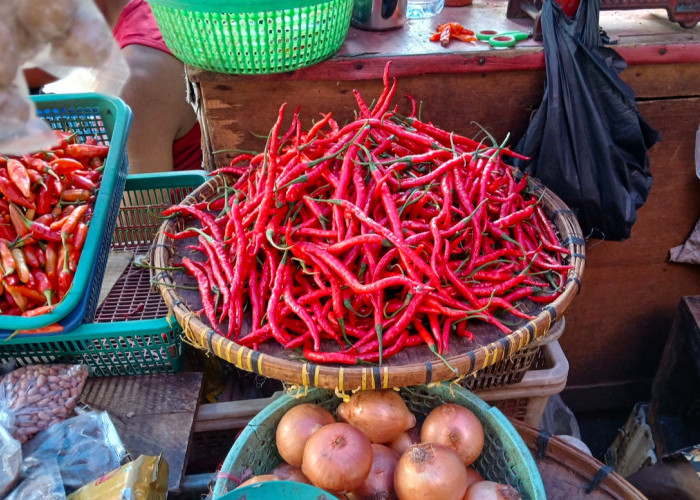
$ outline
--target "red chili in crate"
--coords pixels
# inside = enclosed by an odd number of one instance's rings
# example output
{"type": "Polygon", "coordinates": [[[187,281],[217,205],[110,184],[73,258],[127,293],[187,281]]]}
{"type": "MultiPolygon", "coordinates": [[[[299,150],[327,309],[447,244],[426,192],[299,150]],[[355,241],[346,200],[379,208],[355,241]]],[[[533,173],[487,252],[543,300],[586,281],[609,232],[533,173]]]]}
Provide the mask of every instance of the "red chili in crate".
{"type": "Polygon", "coordinates": [[[55,131],[59,144],[54,149],[15,157],[11,156],[3,157],[0,163],[0,263],[2,267],[0,303],[0,313],[33,316],[50,313],[70,288],[86,240],[90,218],[102,176],[104,163],[110,147],[99,143],[92,137],[84,144],[79,144],[77,135],[69,131],[55,131]]]}

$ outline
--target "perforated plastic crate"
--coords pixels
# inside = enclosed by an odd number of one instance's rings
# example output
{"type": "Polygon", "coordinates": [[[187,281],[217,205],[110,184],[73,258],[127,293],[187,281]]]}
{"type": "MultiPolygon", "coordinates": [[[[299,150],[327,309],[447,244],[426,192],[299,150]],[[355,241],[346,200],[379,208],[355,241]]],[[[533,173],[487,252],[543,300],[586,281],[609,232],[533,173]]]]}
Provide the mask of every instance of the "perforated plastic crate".
{"type": "MultiPolygon", "coordinates": [[[[111,289],[96,312],[93,321],[82,324],[71,332],[41,337],[21,336],[0,342],[0,362],[13,358],[20,364],[67,362],[87,364],[91,368],[91,376],[136,375],[180,371],[182,362],[181,329],[174,319],[170,318],[165,302],[151,284],[151,273],[148,268],[137,265],[140,256],[147,256],[152,242],[161,222],[159,217],[162,210],[182,200],[207,177],[203,171],[131,175],[127,180],[111,242],[110,253],[133,252],[135,256],[111,289]]],[[[100,293],[95,289],[95,301],[100,293]]]]}
{"type": "Polygon", "coordinates": [[[569,365],[565,355],[558,341],[554,341],[540,347],[536,358],[533,362],[533,366],[525,372],[520,382],[476,391],[474,392],[483,400],[496,407],[508,417],[526,422],[539,428],[541,420],[550,397],[560,393],[565,388],[568,376],[569,365]]]}
{"type": "Polygon", "coordinates": [[[197,1],[193,0],[148,0],[166,44],[177,58],[190,65],[207,70],[233,74],[264,74],[291,71],[308,66],[328,58],[340,48],[348,33],[353,7],[353,0],[299,0],[291,1],[269,0],[239,0],[234,2],[226,0],[197,1]]]}
{"type": "Polygon", "coordinates": [[[82,143],[88,137],[93,137],[101,144],[110,145],[110,150],[104,164],[103,177],[97,194],[86,240],[74,276],[72,286],[52,312],[32,317],[0,315],[0,338],[26,330],[32,330],[56,323],[62,324],[65,332],[73,329],[84,320],[92,320],[97,302],[97,295],[92,291],[100,289],[109,250],[109,238],[114,228],[121,198],[128,173],[128,162],[125,149],[132,116],[130,109],[120,98],[93,93],[32,96],[38,116],[42,118],[55,130],[70,130],[76,133],[82,143]]]}

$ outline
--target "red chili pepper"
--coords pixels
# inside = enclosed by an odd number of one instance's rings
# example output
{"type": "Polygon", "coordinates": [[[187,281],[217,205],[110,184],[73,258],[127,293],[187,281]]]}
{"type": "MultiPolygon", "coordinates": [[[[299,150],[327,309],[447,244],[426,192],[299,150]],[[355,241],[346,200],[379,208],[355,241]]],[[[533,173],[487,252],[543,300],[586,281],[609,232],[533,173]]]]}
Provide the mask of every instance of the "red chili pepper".
{"type": "Polygon", "coordinates": [[[303,348],[303,354],[306,359],[314,363],[333,363],[350,365],[354,365],[358,363],[358,358],[356,355],[340,352],[317,352],[313,351],[311,342],[307,342],[303,348]]]}
{"type": "Polygon", "coordinates": [[[82,251],[84,245],[87,238],[89,226],[85,223],[81,221],[77,225],[74,233],[75,237],[74,242],[74,251],[78,252],[82,251]]]}
{"type": "Polygon", "coordinates": [[[25,199],[31,199],[32,195],[31,190],[31,182],[25,166],[21,161],[13,158],[7,161],[7,169],[10,179],[14,184],[25,199]]]}
{"type": "Polygon", "coordinates": [[[109,146],[94,144],[68,144],[65,148],[66,154],[71,157],[83,159],[83,158],[106,157],[109,151],[109,146]]]}
{"type": "Polygon", "coordinates": [[[38,221],[32,221],[25,217],[17,207],[12,204],[10,206],[10,215],[13,226],[20,237],[30,233],[35,240],[40,241],[61,241],[61,235],[48,226],[38,221]]]}
{"type": "Polygon", "coordinates": [[[84,166],[81,162],[73,158],[69,157],[64,157],[62,158],[58,158],[52,161],[48,164],[55,175],[60,176],[64,176],[78,170],[82,170],[84,166]]]}
{"type": "Polygon", "coordinates": [[[83,204],[75,207],[69,215],[64,219],[60,225],[60,229],[61,233],[73,234],[78,224],[87,212],[89,208],[87,204],[83,204]]]}
{"type": "Polygon", "coordinates": [[[6,282],[5,287],[6,300],[12,305],[16,306],[22,312],[26,311],[29,307],[29,303],[26,297],[19,292],[14,285],[10,285],[10,284],[6,282]]]}
{"type": "Polygon", "coordinates": [[[213,302],[211,301],[210,284],[208,279],[205,274],[195,261],[190,260],[190,259],[186,257],[182,259],[182,264],[191,275],[195,277],[202,301],[205,314],[209,322],[212,329],[221,335],[223,335],[219,326],[215,309],[213,302]]]}
{"type": "Polygon", "coordinates": [[[58,248],[56,243],[50,243],[46,245],[44,252],[45,260],[45,268],[48,280],[51,284],[53,289],[57,289],[57,281],[58,271],[57,267],[58,259],[58,248]]]}
{"type": "Polygon", "coordinates": [[[36,268],[40,267],[40,262],[34,250],[39,250],[40,254],[41,252],[36,245],[25,245],[23,248],[24,255],[27,263],[30,268],[36,268]]]}
{"type": "Polygon", "coordinates": [[[95,191],[96,187],[95,183],[90,179],[84,176],[79,175],[75,174],[70,175],[68,183],[73,188],[83,189],[91,192],[95,191]]]}
{"type": "Polygon", "coordinates": [[[31,278],[31,274],[24,254],[22,248],[11,248],[11,253],[14,258],[16,268],[15,269],[19,278],[21,282],[25,283],[29,282],[31,278]]]}
{"type": "Polygon", "coordinates": [[[16,291],[27,299],[29,304],[43,304],[46,299],[44,295],[39,291],[29,286],[22,285],[18,285],[14,287],[15,291],[16,291]]]}
{"type": "Polygon", "coordinates": [[[10,221],[15,232],[18,237],[22,237],[27,234],[28,234],[29,230],[27,225],[25,222],[26,219],[17,206],[13,204],[10,204],[9,209],[10,221]]]}
{"type": "Polygon", "coordinates": [[[14,257],[9,247],[8,242],[4,239],[0,239],[0,263],[2,267],[2,272],[4,277],[6,277],[13,274],[16,268],[16,265],[14,257]]]}
{"type": "Polygon", "coordinates": [[[87,190],[83,189],[64,189],[61,194],[61,200],[69,202],[79,202],[77,201],[85,202],[89,200],[91,196],[91,192],[87,190]]]}
{"type": "MultiPolygon", "coordinates": [[[[17,187],[7,179],[1,170],[0,173],[0,192],[11,202],[26,208],[35,208],[35,205],[31,199],[24,197],[17,187]]],[[[7,171],[3,172],[6,174],[7,171]]]]}
{"type": "Polygon", "coordinates": [[[54,130],[58,140],[58,143],[55,149],[65,149],[68,144],[74,143],[77,138],[77,133],[70,131],[64,131],[54,130]]]}
{"type": "Polygon", "coordinates": [[[57,296],[58,300],[62,300],[68,292],[73,282],[73,273],[70,269],[69,264],[69,258],[66,237],[65,233],[62,233],[63,241],[58,254],[56,275],[57,273],[57,296]]]}

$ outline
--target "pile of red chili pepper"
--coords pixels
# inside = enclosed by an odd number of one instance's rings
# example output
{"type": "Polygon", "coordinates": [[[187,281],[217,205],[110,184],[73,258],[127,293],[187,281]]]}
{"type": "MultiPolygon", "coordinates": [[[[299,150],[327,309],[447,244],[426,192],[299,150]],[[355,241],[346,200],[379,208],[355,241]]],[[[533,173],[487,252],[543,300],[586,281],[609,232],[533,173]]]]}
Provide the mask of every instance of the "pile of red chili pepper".
{"type": "Polygon", "coordinates": [[[301,127],[297,109],[288,128],[281,130],[286,106],[282,105],[263,152],[257,155],[242,153],[217,172],[230,182],[215,197],[197,204],[172,206],[164,212],[199,219],[179,233],[166,233],[172,239],[197,239],[189,248],[204,254],[205,259],[183,256],[180,264],[196,279],[206,318],[216,332],[252,349],[271,339],[289,349],[301,348],[304,356],[315,363],[380,363],[407,346],[426,344],[439,356],[448,352],[450,335],[471,337],[469,321],[487,321],[508,335],[512,330],[499,318],[506,310],[515,318],[532,319],[517,306],[525,297],[536,302],[551,302],[562,292],[570,266],[566,264],[568,250],[559,244],[557,235],[542,207],[541,198],[528,192],[528,176],[516,177],[511,167],[502,162],[504,155],[518,156],[499,145],[486,145],[417,119],[415,100],[408,116],[400,116],[391,102],[396,90],[396,80],[390,81],[386,66],[383,92],[371,107],[355,92],[359,110],[357,119],[340,127],[329,112],[306,131],[301,127]],[[252,331],[244,330],[244,319],[252,320],[252,331]]]}
{"type": "Polygon", "coordinates": [[[20,156],[0,156],[0,302],[0,313],[6,315],[34,316],[51,312],[70,288],[85,241],[97,191],[102,178],[103,166],[109,147],[89,137],[81,144],[77,135],[69,131],[55,131],[58,141],[54,148],[20,156]]]}
{"type": "Polygon", "coordinates": [[[439,42],[443,47],[447,47],[452,40],[457,40],[469,43],[477,42],[477,39],[473,30],[466,28],[459,23],[455,22],[446,22],[448,23],[439,24],[431,35],[430,37],[430,41],[439,42]]]}

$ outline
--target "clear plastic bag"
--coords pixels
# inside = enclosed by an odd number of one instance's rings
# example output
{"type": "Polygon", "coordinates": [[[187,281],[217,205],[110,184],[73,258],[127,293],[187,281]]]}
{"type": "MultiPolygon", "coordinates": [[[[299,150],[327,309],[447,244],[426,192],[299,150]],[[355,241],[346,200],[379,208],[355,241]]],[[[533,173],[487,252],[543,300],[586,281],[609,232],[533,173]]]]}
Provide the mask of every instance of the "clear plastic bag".
{"type": "Polygon", "coordinates": [[[43,464],[41,468],[35,470],[30,474],[7,496],[5,500],[66,500],[66,495],[63,487],[61,475],[55,459],[49,459],[43,464]]]}
{"type": "Polygon", "coordinates": [[[126,456],[126,451],[113,423],[107,413],[102,411],[91,411],[63,421],[38,434],[22,448],[24,457],[21,468],[21,475],[25,477],[42,468],[47,461],[53,460],[57,463],[66,493],[70,493],[75,490],[107,473],[120,467],[122,461],[126,456]]]}
{"type": "Polygon", "coordinates": [[[10,431],[14,438],[23,443],[32,438],[35,434],[68,417],[71,413],[81,393],[88,375],[88,369],[83,365],[53,364],[51,365],[31,365],[18,368],[5,375],[0,381],[0,424],[10,431]]]}
{"type": "Polygon", "coordinates": [[[22,457],[22,452],[21,445],[18,440],[14,439],[4,427],[0,424],[0,498],[4,498],[4,496],[13,486],[19,474],[22,457]]]}

